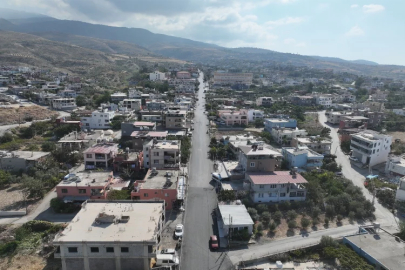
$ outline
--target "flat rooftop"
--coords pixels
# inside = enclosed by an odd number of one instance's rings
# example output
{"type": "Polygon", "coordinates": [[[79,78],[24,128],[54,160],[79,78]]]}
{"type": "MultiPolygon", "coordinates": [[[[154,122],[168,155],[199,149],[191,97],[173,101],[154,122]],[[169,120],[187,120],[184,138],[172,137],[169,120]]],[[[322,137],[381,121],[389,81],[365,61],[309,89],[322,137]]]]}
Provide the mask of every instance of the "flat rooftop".
{"type": "Polygon", "coordinates": [[[155,144],[153,145],[153,149],[180,149],[180,141],[176,140],[172,140],[174,141],[159,141],[155,144]]]}
{"type": "Polygon", "coordinates": [[[104,154],[108,154],[112,152],[117,152],[118,150],[118,144],[97,144],[85,150],[83,153],[87,153],[104,154]]]}
{"type": "Polygon", "coordinates": [[[142,126],[152,127],[156,125],[156,123],[152,122],[147,122],[137,121],[132,124],[136,127],[144,127],[142,126]]]}
{"type": "Polygon", "coordinates": [[[148,136],[153,138],[154,137],[167,137],[168,133],[168,131],[135,131],[131,133],[131,137],[148,137],[148,136]]]}
{"type": "Polygon", "coordinates": [[[98,187],[107,185],[108,181],[112,178],[112,172],[82,171],[84,172],[79,172],[70,174],[56,186],[63,187],[76,186],[80,187],[85,186],[96,186],[98,187]]]}
{"type": "Polygon", "coordinates": [[[62,233],[55,236],[54,243],[84,242],[113,242],[117,241],[126,242],[134,242],[149,241],[156,242],[155,237],[159,221],[162,217],[164,206],[163,202],[122,201],[108,202],[99,200],[97,201],[87,201],[79,212],[62,233]],[[118,221],[117,223],[113,222],[96,222],[96,219],[100,214],[114,216],[114,221],[118,221]],[[120,222],[124,220],[127,222],[120,222]]]}
{"type": "Polygon", "coordinates": [[[272,118],[268,118],[264,120],[274,123],[288,123],[296,120],[294,119],[288,119],[272,118]]]}
{"type": "Polygon", "coordinates": [[[172,170],[168,171],[160,170],[156,170],[156,172],[152,172],[152,170],[149,170],[143,180],[146,182],[142,183],[141,184],[141,189],[177,189],[177,183],[179,174],[178,170],[172,170]]]}
{"type": "Polygon", "coordinates": [[[245,154],[249,156],[260,155],[273,155],[274,157],[281,156],[282,156],[282,154],[269,148],[264,145],[260,150],[259,147],[256,149],[255,149],[250,145],[244,146],[240,145],[239,147],[245,154]]]}
{"type": "Polygon", "coordinates": [[[219,210],[221,214],[224,225],[250,225],[254,224],[245,206],[243,205],[219,205],[219,210]]]}
{"type": "Polygon", "coordinates": [[[361,116],[345,116],[344,119],[349,120],[368,120],[369,118],[361,116]]]}
{"type": "Polygon", "coordinates": [[[11,158],[13,154],[14,156],[15,157],[16,157],[27,160],[32,160],[34,161],[41,158],[49,155],[51,153],[49,152],[31,151],[14,151],[10,152],[11,156],[7,155],[4,157],[11,158]]]}
{"type": "Polygon", "coordinates": [[[322,139],[323,140],[316,140],[318,139],[311,140],[311,138],[307,137],[298,137],[294,138],[300,143],[307,144],[313,143],[324,144],[331,144],[331,141],[322,139]]]}
{"type": "Polygon", "coordinates": [[[306,148],[298,148],[298,149],[294,147],[287,147],[283,148],[284,150],[293,155],[298,155],[307,154],[308,157],[322,157],[324,156],[320,154],[307,148],[308,147],[304,146],[306,148]]]}
{"type": "Polygon", "coordinates": [[[405,246],[405,242],[400,240],[396,241],[394,236],[382,230],[379,230],[378,233],[366,234],[362,234],[350,236],[347,236],[344,238],[358,247],[361,248],[362,252],[366,253],[378,261],[387,269],[404,269],[405,261],[404,252],[405,246]]]}
{"type": "Polygon", "coordinates": [[[290,173],[290,171],[275,171],[271,172],[261,172],[263,173],[257,172],[259,173],[249,172],[245,174],[251,179],[254,184],[275,184],[290,183],[292,184],[307,183],[307,180],[300,174],[298,173],[297,172],[295,176],[290,173]]]}

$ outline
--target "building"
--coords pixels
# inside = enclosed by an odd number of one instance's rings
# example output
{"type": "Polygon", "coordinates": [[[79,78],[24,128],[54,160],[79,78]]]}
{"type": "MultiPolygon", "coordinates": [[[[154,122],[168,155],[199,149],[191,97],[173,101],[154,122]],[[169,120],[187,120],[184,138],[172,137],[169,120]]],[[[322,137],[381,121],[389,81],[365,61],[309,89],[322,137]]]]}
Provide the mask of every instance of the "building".
{"type": "Polygon", "coordinates": [[[295,129],[289,128],[283,128],[285,127],[280,128],[276,127],[271,130],[271,134],[273,138],[278,144],[283,145],[291,145],[291,141],[295,138],[302,136],[306,136],[308,133],[304,130],[295,129]]]}
{"type": "Polygon", "coordinates": [[[294,147],[307,147],[312,150],[318,153],[323,154],[330,154],[331,152],[331,146],[332,142],[329,140],[323,138],[312,136],[310,137],[297,137],[292,139],[291,142],[291,146],[294,147]]]}
{"type": "Polygon", "coordinates": [[[80,211],[63,231],[55,236],[52,244],[57,247],[54,257],[62,259],[62,270],[74,270],[79,269],[90,270],[94,269],[101,270],[107,270],[114,269],[119,270],[134,269],[149,270],[151,266],[151,259],[156,257],[157,252],[160,248],[161,235],[163,227],[163,222],[165,218],[165,209],[163,201],[116,201],[112,202],[104,201],[94,201],[90,200],[83,204],[80,211]]]}
{"type": "Polygon", "coordinates": [[[234,124],[241,125],[248,125],[249,122],[248,117],[248,111],[244,109],[242,109],[238,111],[228,110],[220,110],[219,109],[218,114],[221,119],[221,121],[224,121],[226,125],[236,125],[234,124]]]}
{"type": "Polygon", "coordinates": [[[391,175],[391,176],[404,177],[405,175],[405,157],[403,156],[390,156],[386,162],[385,173],[391,175]]]}
{"type": "Polygon", "coordinates": [[[288,163],[288,168],[293,168],[295,167],[310,170],[321,167],[323,163],[324,156],[320,154],[305,147],[301,148],[295,147],[282,147],[282,153],[284,158],[288,163]]]}
{"type": "Polygon", "coordinates": [[[315,98],[311,96],[294,96],[290,98],[290,102],[295,105],[304,106],[311,106],[315,104],[315,98]]]}
{"type": "Polygon", "coordinates": [[[274,101],[272,97],[259,97],[258,99],[257,97],[256,104],[258,106],[263,106],[268,107],[273,105],[274,101]]]}
{"type": "Polygon", "coordinates": [[[378,270],[389,270],[404,269],[404,256],[405,242],[394,235],[390,234],[383,229],[377,228],[363,226],[359,228],[359,233],[343,237],[343,244],[347,245],[359,255],[365,259],[378,270]]]}
{"type": "Polygon", "coordinates": [[[250,191],[251,198],[254,203],[276,202],[287,201],[304,201],[306,198],[306,191],[305,184],[308,183],[302,175],[293,171],[275,171],[273,172],[264,172],[246,173],[247,183],[245,187],[250,191]]]}
{"type": "Polygon", "coordinates": [[[168,134],[168,131],[133,131],[131,135],[132,140],[133,148],[136,151],[142,151],[143,149],[143,145],[151,140],[155,139],[158,140],[165,140],[168,134]]]}
{"type": "Polygon", "coordinates": [[[121,104],[122,106],[131,110],[137,111],[141,110],[142,107],[141,102],[142,104],[141,99],[124,99],[121,104]]]}
{"type": "Polygon", "coordinates": [[[166,78],[165,73],[159,72],[160,71],[156,71],[154,72],[149,74],[149,79],[152,81],[156,81],[165,80],[166,78]]]}
{"type": "Polygon", "coordinates": [[[335,125],[340,124],[341,118],[347,116],[351,116],[352,114],[353,113],[341,112],[327,112],[326,115],[328,124],[329,123],[335,125]]]}
{"type": "Polygon", "coordinates": [[[250,86],[252,83],[253,77],[253,73],[231,73],[219,72],[215,72],[214,75],[214,84],[217,85],[229,85],[240,84],[250,86]]]}
{"type": "Polygon", "coordinates": [[[186,128],[186,124],[187,112],[186,110],[170,110],[165,113],[165,123],[166,129],[184,129],[186,128]]]}
{"type": "Polygon", "coordinates": [[[396,200],[403,201],[405,201],[405,177],[402,177],[399,182],[399,186],[396,192],[396,200]]]}
{"type": "Polygon", "coordinates": [[[137,152],[129,151],[129,149],[125,149],[125,151],[121,150],[116,155],[113,160],[113,166],[114,172],[130,172],[139,171],[142,167],[143,169],[143,153],[138,151],[137,152]]]}
{"type": "Polygon", "coordinates": [[[142,91],[141,91],[137,89],[129,89],[128,92],[128,98],[131,99],[141,99],[142,95],[142,91]]]}
{"type": "Polygon", "coordinates": [[[58,93],[58,95],[64,98],[76,98],[77,96],[77,92],[74,90],[60,90],[58,93]]]}
{"type": "Polygon", "coordinates": [[[244,205],[218,205],[218,210],[219,214],[218,221],[218,226],[220,230],[219,234],[220,238],[224,238],[237,231],[244,230],[247,230],[250,236],[253,232],[253,227],[254,223],[247,210],[244,205]]]}
{"type": "Polygon", "coordinates": [[[14,151],[8,152],[0,151],[0,167],[2,170],[13,171],[19,171],[23,170],[24,171],[32,167],[34,167],[46,159],[46,157],[50,155],[50,152],[28,151],[14,151]]]}
{"type": "Polygon", "coordinates": [[[392,136],[382,134],[368,130],[352,135],[350,148],[352,151],[352,156],[357,158],[361,163],[370,167],[384,162],[388,160],[388,156],[390,151],[390,147],[392,143],[392,136]]]}
{"type": "Polygon", "coordinates": [[[114,178],[113,173],[111,172],[86,172],[79,172],[72,174],[68,174],[56,187],[57,197],[67,202],[81,202],[85,201],[89,199],[107,199],[109,190],[120,190],[129,188],[130,181],[124,181],[119,178],[114,178]]]}
{"type": "Polygon", "coordinates": [[[273,171],[281,165],[281,157],[282,157],[281,153],[277,152],[266,147],[265,144],[252,144],[254,145],[239,146],[240,151],[239,152],[239,162],[244,172],[250,172],[273,171]]]}
{"type": "Polygon", "coordinates": [[[89,116],[81,117],[81,121],[82,129],[90,130],[91,129],[110,129],[111,127],[111,122],[115,115],[115,111],[113,111],[106,109],[102,109],[104,110],[94,111],[89,116]]]}
{"type": "Polygon", "coordinates": [[[113,132],[108,130],[105,132],[102,130],[97,130],[92,132],[80,132],[74,131],[66,135],[59,140],[57,146],[63,149],[74,151],[72,150],[81,150],[85,149],[89,147],[95,143],[108,142],[116,137],[113,132]]]}
{"type": "Polygon", "coordinates": [[[124,100],[125,99],[127,99],[127,94],[120,92],[115,93],[111,94],[111,102],[116,103],[117,103],[124,100]]]}
{"type": "Polygon", "coordinates": [[[114,158],[118,152],[118,144],[109,143],[106,143],[102,144],[97,144],[87,149],[83,152],[84,158],[85,169],[89,169],[104,168],[112,167],[112,163],[114,158]]]}
{"type": "Polygon", "coordinates": [[[75,98],[56,98],[52,99],[52,108],[56,109],[57,110],[72,110],[77,108],[75,98]]]}
{"type": "Polygon", "coordinates": [[[186,71],[178,71],[176,74],[176,78],[179,79],[191,79],[191,76],[190,72],[186,71]]]}
{"type": "Polygon", "coordinates": [[[143,145],[144,161],[144,168],[169,169],[177,169],[180,167],[180,163],[181,159],[180,154],[181,141],[173,140],[175,141],[162,141],[152,140],[147,143],[143,145]]]}
{"type": "Polygon", "coordinates": [[[260,110],[250,109],[248,111],[248,122],[253,122],[257,119],[263,119],[264,117],[264,112],[260,110]]]}
{"type": "Polygon", "coordinates": [[[366,111],[364,115],[367,119],[368,117],[367,123],[367,127],[371,128],[375,128],[381,126],[382,123],[385,118],[385,113],[383,112],[378,112],[366,111]]]}
{"type": "Polygon", "coordinates": [[[332,97],[328,95],[319,95],[321,96],[316,96],[315,100],[316,104],[322,106],[326,108],[328,108],[332,106],[332,97]]]}
{"type": "Polygon", "coordinates": [[[167,107],[166,102],[162,100],[147,100],[146,103],[146,109],[152,111],[156,111],[165,110],[167,107]]]}
{"type": "Polygon", "coordinates": [[[184,176],[180,175],[180,170],[172,170],[168,171],[160,170],[155,170],[153,169],[148,171],[143,180],[139,180],[135,181],[133,190],[131,192],[131,200],[155,200],[157,199],[165,201],[165,206],[166,210],[171,210],[175,205],[180,205],[180,201],[178,199],[178,187],[179,183],[184,184],[184,176]],[[179,177],[183,179],[182,181],[179,181],[179,177]]]}
{"type": "Polygon", "coordinates": [[[155,131],[156,129],[156,124],[155,122],[143,121],[137,121],[133,122],[125,122],[121,123],[121,133],[123,137],[127,137],[131,136],[133,132],[138,131],[155,131]]]}
{"type": "Polygon", "coordinates": [[[271,132],[273,128],[287,128],[296,129],[297,127],[297,121],[294,119],[276,118],[272,118],[268,119],[265,119],[265,130],[269,132],[271,132]]]}
{"type": "Polygon", "coordinates": [[[368,119],[367,117],[359,116],[343,116],[340,118],[339,129],[356,128],[367,128],[368,123],[368,119]]]}

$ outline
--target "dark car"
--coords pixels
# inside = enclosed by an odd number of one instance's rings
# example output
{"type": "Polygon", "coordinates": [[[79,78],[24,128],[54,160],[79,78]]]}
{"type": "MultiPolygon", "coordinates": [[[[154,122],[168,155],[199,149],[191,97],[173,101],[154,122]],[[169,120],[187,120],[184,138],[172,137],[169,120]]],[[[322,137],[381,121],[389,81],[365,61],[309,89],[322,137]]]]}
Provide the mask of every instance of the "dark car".
{"type": "Polygon", "coordinates": [[[216,235],[212,235],[211,237],[210,235],[210,248],[214,250],[219,248],[219,245],[218,240],[216,235]]]}

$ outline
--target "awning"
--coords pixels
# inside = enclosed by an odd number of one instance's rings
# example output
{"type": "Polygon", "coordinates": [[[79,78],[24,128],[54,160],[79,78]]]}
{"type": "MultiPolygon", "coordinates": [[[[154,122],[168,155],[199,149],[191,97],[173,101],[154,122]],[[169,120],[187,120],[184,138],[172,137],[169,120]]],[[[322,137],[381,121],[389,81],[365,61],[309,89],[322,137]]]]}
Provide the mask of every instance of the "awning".
{"type": "Polygon", "coordinates": [[[65,196],[63,199],[63,200],[65,203],[74,202],[78,201],[83,202],[90,199],[90,197],[88,196],[65,196]]]}
{"type": "Polygon", "coordinates": [[[378,178],[378,175],[370,175],[366,176],[367,179],[371,179],[378,178]]]}

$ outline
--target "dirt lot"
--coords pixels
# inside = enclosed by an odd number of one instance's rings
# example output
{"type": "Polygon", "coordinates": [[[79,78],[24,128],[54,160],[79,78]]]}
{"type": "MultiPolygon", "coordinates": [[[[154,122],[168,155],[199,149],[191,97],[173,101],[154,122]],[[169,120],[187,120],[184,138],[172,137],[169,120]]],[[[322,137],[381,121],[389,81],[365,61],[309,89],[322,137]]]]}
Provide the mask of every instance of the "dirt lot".
{"type": "Polygon", "coordinates": [[[58,113],[39,106],[33,105],[34,106],[14,107],[16,106],[5,108],[0,108],[0,125],[17,124],[19,123],[19,118],[21,122],[33,120],[41,120],[50,118],[53,116],[58,116],[58,113]]]}
{"type": "Polygon", "coordinates": [[[308,134],[312,136],[320,134],[323,127],[319,122],[318,118],[319,118],[317,113],[307,113],[309,114],[305,114],[305,121],[299,124],[299,128],[301,129],[305,129],[308,133],[308,134]]]}
{"type": "Polygon", "coordinates": [[[396,139],[400,139],[402,141],[400,142],[405,142],[405,132],[388,132],[388,135],[391,135],[393,138],[393,143],[396,139]]]}
{"type": "MultiPolygon", "coordinates": [[[[0,191],[0,210],[3,211],[13,211],[24,210],[25,208],[25,204],[22,192],[19,188],[18,184],[14,184],[9,187],[0,191]]],[[[39,202],[36,200],[29,200],[26,202],[28,206],[28,212],[30,212],[30,210],[35,209],[36,205],[39,202]]]]}

